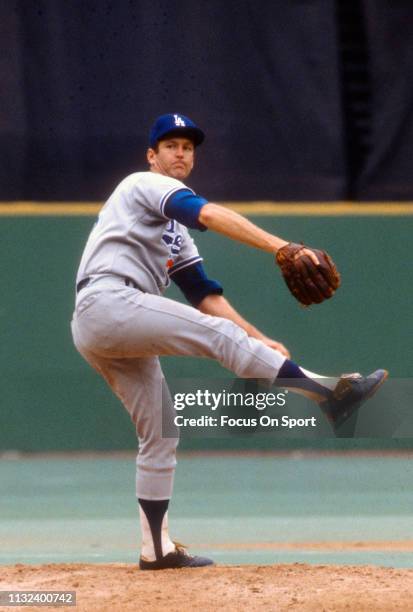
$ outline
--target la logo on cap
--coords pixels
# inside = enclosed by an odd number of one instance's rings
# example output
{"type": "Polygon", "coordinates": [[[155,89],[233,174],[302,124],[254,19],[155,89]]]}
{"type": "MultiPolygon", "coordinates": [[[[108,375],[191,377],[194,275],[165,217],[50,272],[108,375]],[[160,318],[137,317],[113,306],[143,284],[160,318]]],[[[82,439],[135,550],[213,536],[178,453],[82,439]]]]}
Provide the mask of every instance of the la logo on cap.
{"type": "Polygon", "coordinates": [[[178,115],[176,114],[174,114],[174,117],[175,125],[179,127],[185,127],[186,125],[185,121],[178,115]]]}

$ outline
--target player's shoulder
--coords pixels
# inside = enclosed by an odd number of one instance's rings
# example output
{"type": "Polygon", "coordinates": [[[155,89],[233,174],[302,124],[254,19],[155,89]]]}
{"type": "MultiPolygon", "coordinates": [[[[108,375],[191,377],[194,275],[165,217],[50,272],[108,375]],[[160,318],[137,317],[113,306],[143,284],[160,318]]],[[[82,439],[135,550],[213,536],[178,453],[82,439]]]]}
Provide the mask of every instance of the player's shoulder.
{"type": "Polygon", "coordinates": [[[149,171],[145,171],[141,172],[136,172],[129,175],[121,182],[126,186],[137,187],[143,189],[167,189],[165,190],[189,188],[182,182],[177,179],[157,173],[149,171]]]}

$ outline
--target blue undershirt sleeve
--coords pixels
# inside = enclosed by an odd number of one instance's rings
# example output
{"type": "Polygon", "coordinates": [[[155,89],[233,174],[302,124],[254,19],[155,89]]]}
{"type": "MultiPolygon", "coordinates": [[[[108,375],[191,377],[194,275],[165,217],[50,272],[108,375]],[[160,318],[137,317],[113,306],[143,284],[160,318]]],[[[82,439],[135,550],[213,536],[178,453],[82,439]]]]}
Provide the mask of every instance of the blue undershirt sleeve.
{"type": "Polygon", "coordinates": [[[189,189],[181,189],[171,194],[164,203],[162,212],[169,218],[175,220],[189,228],[204,231],[208,228],[200,223],[198,219],[201,208],[209,201],[204,198],[195,194],[189,189]]]}
{"type": "Polygon", "coordinates": [[[196,263],[172,273],[171,278],[178,286],[188,301],[196,308],[207,295],[214,294],[223,295],[223,288],[220,283],[207,277],[201,262],[196,263]]]}

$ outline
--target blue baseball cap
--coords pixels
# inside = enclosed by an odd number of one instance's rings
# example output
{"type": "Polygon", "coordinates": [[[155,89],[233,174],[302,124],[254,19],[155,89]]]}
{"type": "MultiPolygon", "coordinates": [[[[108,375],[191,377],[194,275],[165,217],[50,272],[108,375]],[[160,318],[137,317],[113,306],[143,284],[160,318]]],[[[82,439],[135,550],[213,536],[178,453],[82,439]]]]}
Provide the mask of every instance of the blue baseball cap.
{"type": "Polygon", "coordinates": [[[197,146],[203,142],[205,135],[203,131],[190,119],[184,115],[171,113],[159,116],[156,120],[150,132],[149,143],[152,148],[161,140],[167,137],[172,136],[186,137],[193,141],[194,145],[197,146]]]}

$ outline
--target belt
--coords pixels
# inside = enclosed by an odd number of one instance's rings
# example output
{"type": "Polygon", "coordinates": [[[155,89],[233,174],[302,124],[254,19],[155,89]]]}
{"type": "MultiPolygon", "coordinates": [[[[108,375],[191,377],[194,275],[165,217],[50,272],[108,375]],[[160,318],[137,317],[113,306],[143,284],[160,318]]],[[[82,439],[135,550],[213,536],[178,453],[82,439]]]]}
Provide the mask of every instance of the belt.
{"type": "MultiPolygon", "coordinates": [[[[90,277],[86,277],[77,283],[76,288],[76,293],[78,293],[90,283],[92,279],[90,277]]],[[[131,287],[137,289],[139,288],[135,282],[131,279],[127,277],[124,277],[123,279],[126,286],[131,287]]]]}

